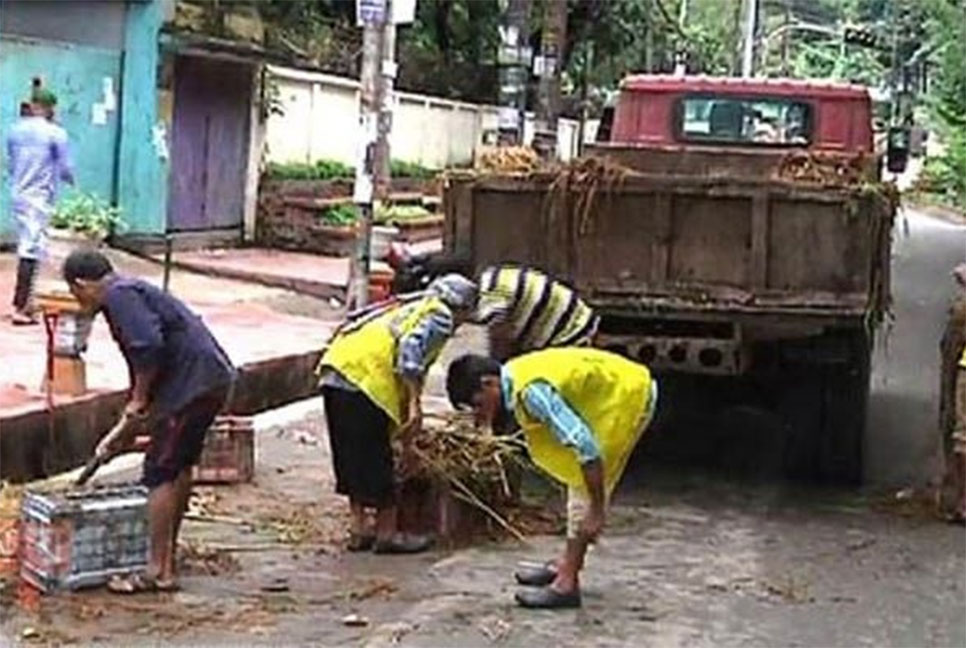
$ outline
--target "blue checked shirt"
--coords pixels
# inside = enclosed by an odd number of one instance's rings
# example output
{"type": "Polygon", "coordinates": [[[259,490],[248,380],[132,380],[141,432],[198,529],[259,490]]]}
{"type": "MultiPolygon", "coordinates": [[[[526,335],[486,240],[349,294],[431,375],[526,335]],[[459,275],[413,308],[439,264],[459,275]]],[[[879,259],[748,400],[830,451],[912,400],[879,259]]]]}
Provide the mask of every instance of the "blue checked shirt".
{"type": "MultiPolygon", "coordinates": [[[[436,358],[445,343],[453,334],[455,327],[452,315],[448,308],[441,308],[429,312],[416,324],[410,332],[399,339],[395,361],[396,372],[402,377],[416,381],[421,381],[428,371],[431,358],[436,358]]],[[[327,367],[323,371],[321,378],[321,385],[352,391],[359,391],[356,386],[332,368],[327,367]]]]}
{"type": "MultiPolygon", "coordinates": [[[[535,381],[526,387],[522,392],[523,405],[528,415],[545,424],[549,428],[560,443],[575,450],[582,465],[601,458],[599,446],[589,427],[552,385],[543,381],[535,381]]],[[[505,407],[509,412],[513,412],[512,393],[512,378],[505,368],[501,372],[501,381],[505,407]]]]}

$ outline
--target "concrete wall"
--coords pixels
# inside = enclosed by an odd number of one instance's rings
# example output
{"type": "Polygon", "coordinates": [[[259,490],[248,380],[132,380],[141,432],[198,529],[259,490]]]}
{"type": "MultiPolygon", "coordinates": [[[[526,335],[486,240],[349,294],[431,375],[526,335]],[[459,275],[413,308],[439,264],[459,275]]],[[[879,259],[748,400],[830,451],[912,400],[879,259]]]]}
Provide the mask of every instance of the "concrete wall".
{"type": "MultiPolygon", "coordinates": [[[[106,200],[113,200],[116,179],[115,156],[118,140],[118,94],[121,78],[121,52],[65,43],[29,39],[5,34],[0,37],[0,140],[5,140],[10,127],[19,117],[19,104],[29,98],[32,78],[38,77],[58,95],[57,119],[67,131],[77,173],[77,189],[94,193],[106,200]]],[[[0,172],[4,178],[3,189],[0,193],[0,236],[10,232],[9,191],[6,180],[6,165],[3,159],[0,172]]],[[[5,149],[0,157],[5,157],[5,149]]]]}
{"type": "MultiPolygon", "coordinates": [[[[278,162],[310,162],[320,159],[331,159],[354,165],[357,161],[357,133],[359,114],[359,83],[354,79],[275,67],[269,67],[270,83],[274,84],[283,115],[271,115],[268,121],[266,139],[268,160],[278,162]]],[[[390,147],[392,158],[420,163],[433,168],[470,163],[476,148],[483,144],[485,133],[496,133],[499,110],[494,106],[472,104],[418,94],[397,92],[395,99],[390,147]]],[[[578,125],[574,120],[561,120],[558,138],[558,153],[563,160],[576,156],[578,125]]],[[[528,116],[524,139],[531,142],[533,134],[533,118],[528,116]]]]}
{"type": "MultiPolygon", "coordinates": [[[[102,0],[74,0],[67,2],[48,0],[3,0],[0,4],[0,140],[18,116],[20,102],[28,98],[33,77],[38,77],[59,96],[57,118],[69,134],[77,175],[77,189],[119,204],[132,230],[151,232],[164,231],[166,173],[155,136],[158,33],[161,22],[161,1],[149,0],[128,3],[102,0]]],[[[7,187],[0,194],[0,236],[10,235],[7,187]]]]}

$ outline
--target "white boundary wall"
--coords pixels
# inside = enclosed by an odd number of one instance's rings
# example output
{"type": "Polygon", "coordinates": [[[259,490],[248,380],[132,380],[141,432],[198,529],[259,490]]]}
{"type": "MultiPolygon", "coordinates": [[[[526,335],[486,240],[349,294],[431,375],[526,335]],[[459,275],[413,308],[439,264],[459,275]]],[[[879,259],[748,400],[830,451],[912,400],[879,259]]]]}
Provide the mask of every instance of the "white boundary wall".
{"type": "MultiPolygon", "coordinates": [[[[270,115],[266,129],[267,160],[274,162],[311,162],[321,159],[332,159],[351,165],[356,165],[359,115],[359,82],[355,79],[273,66],[269,66],[267,75],[276,86],[283,115],[270,115]]],[[[470,164],[476,149],[484,143],[484,137],[497,131],[498,107],[482,105],[396,91],[390,145],[392,158],[418,163],[431,168],[470,164]]],[[[558,130],[558,157],[567,160],[577,155],[579,125],[575,120],[561,119],[558,130]]],[[[528,114],[524,140],[529,144],[533,135],[533,116],[528,114]]]]}

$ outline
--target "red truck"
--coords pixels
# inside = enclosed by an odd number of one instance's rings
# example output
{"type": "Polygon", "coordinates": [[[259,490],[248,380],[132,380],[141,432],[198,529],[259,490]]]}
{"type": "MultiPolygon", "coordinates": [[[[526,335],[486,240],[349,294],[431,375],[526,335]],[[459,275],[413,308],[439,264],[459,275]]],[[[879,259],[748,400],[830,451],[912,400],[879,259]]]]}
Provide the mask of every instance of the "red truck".
{"type": "Polygon", "coordinates": [[[879,157],[873,153],[871,100],[862,87],[801,82],[697,77],[633,76],[623,81],[607,139],[592,146],[570,171],[521,174],[450,173],[444,186],[445,252],[469,260],[476,269],[494,263],[519,263],[541,268],[571,283],[602,316],[599,344],[647,363],[660,375],[665,409],[658,427],[648,440],[648,455],[714,464],[748,463],[767,472],[839,483],[860,481],[873,332],[888,308],[891,232],[895,209],[890,191],[879,183],[879,157]],[[609,169],[611,182],[588,181],[594,169],[609,169]]]}

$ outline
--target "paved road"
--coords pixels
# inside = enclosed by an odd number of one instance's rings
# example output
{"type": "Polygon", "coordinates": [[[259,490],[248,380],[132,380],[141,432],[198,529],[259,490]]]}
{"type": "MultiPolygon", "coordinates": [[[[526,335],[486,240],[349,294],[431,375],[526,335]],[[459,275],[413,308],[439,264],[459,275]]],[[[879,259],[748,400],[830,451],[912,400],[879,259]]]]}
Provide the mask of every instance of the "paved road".
{"type": "Polygon", "coordinates": [[[899,216],[894,237],[892,273],[892,289],[894,301],[894,322],[879,333],[874,359],[871,408],[865,448],[865,469],[867,481],[874,485],[920,483],[935,475],[940,464],[940,438],[937,430],[939,373],[939,344],[949,302],[956,288],[950,273],[955,265],[966,260],[966,227],[951,224],[907,208],[899,216]]]}

